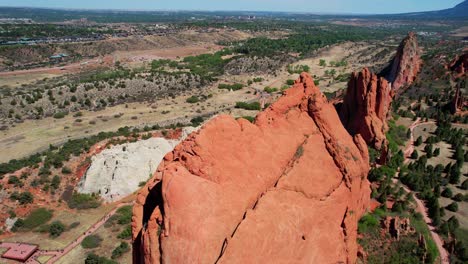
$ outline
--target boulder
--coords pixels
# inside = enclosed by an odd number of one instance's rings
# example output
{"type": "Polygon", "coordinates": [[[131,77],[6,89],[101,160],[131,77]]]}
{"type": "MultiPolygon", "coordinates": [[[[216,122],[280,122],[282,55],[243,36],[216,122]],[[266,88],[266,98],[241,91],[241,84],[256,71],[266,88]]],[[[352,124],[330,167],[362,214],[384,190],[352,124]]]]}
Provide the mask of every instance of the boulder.
{"type": "Polygon", "coordinates": [[[204,125],[198,132],[193,133],[164,158],[153,177],[139,192],[133,211],[132,223],[134,263],[355,263],[358,249],[357,240],[357,222],[369,206],[370,185],[367,179],[369,168],[369,158],[365,142],[360,135],[352,137],[342,125],[335,109],[315,85],[311,77],[304,72],[293,86],[275,103],[258,115],[254,124],[242,119],[236,120],[230,116],[224,115],[217,116],[204,125]]]}

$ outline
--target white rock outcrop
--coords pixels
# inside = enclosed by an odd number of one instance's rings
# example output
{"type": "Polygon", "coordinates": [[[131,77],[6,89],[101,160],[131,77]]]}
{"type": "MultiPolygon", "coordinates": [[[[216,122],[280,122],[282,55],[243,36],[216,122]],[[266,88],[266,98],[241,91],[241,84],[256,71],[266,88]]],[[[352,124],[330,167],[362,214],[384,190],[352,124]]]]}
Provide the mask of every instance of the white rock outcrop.
{"type": "Polygon", "coordinates": [[[111,147],[92,157],[92,161],[91,165],[77,187],[77,191],[81,193],[94,193],[98,194],[106,201],[110,202],[119,200],[127,196],[140,188],[139,184],[148,180],[156,169],[166,154],[173,150],[175,146],[189,134],[194,130],[192,129],[184,129],[181,139],[175,140],[168,140],[164,138],[152,138],[131,143],[124,144],[111,147]]]}

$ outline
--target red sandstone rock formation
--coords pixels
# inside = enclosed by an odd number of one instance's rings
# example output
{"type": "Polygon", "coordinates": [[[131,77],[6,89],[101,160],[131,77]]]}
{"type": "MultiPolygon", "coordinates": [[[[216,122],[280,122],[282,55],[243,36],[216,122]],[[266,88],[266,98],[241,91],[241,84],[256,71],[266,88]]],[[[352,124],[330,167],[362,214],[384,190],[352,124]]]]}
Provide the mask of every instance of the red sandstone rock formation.
{"type": "Polygon", "coordinates": [[[360,134],[364,139],[368,145],[373,147],[378,150],[386,150],[387,146],[386,138],[385,134],[388,129],[387,122],[387,117],[392,99],[390,87],[387,81],[383,78],[376,75],[366,68],[358,73],[353,73],[348,84],[348,88],[342,104],[339,110],[340,119],[345,127],[351,135],[360,134]]]}
{"type": "Polygon", "coordinates": [[[401,218],[397,216],[396,217],[388,216],[386,218],[382,220],[383,229],[385,230],[385,234],[389,234],[398,241],[402,235],[405,236],[415,233],[415,229],[410,225],[410,219],[408,218],[401,218]]]}
{"type": "Polygon", "coordinates": [[[457,87],[454,97],[450,103],[449,104],[450,110],[452,114],[455,114],[463,110],[464,107],[467,107],[468,102],[465,100],[464,96],[461,91],[461,87],[460,89],[461,84],[458,84],[457,87]]]}
{"type": "Polygon", "coordinates": [[[468,103],[465,99],[463,94],[462,87],[465,87],[465,84],[468,80],[466,79],[467,75],[468,63],[468,53],[464,53],[464,54],[460,56],[456,56],[456,57],[450,64],[445,67],[452,71],[452,75],[454,79],[460,78],[462,79],[457,85],[456,91],[454,96],[452,100],[448,105],[450,110],[452,114],[456,114],[462,112],[464,108],[468,107],[468,103]]]}
{"type": "Polygon", "coordinates": [[[417,76],[421,68],[421,64],[420,51],[418,44],[417,39],[414,33],[410,32],[406,38],[402,41],[398,49],[395,57],[392,62],[387,69],[384,70],[383,76],[385,76],[388,81],[392,83],[391,85],[396,94],[400,94],[405,90],[403,89],[413,83],[417,76]]]}
{"type": "Polygon", "coordinates": [[[154,176],[139,193],[133,211],[132,226],[134,246],[134,263],[355,263],[357,254],[357,221],[369,206],[370,188],[367,178],[369,158],[364,140],[358,135],[353,137],[344,129],[334,108],[316,86],[309,75],[303,73],[299,80],[279,100],[257,116],[255,125],[243,119],[236,120],[226,114],[210,120],[200,131],[194,133],[167,155],[154,176]]]}
{"type": "Polygon", "coordinates": [[[468,66],[468,53],[466,53],[460,56],[456,56],[456,57],[449,65],[449,69],[453,72],[455,73],[455,78],[464,76],[467,74],[468,66]]]}

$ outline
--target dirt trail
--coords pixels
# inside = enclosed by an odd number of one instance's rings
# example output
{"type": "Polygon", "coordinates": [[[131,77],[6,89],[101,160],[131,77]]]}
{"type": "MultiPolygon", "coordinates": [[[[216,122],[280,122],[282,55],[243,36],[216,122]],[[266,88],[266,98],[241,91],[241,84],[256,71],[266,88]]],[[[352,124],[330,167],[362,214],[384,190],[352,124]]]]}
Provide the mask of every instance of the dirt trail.
{"type": "Polygon", "coordinates": [[[41,256],[53,256],[45,263],[52,264],[59,260],[62,257],[68,253],[82,242],[86,236],[88,236],[96,231],[111,217],[116,213],[118,209],[124,206],[131,205],[134,203],[132,201],[127,203],[120,203],[110,212],[93,225],[79,237],[75,240],[69,244],[63,249],[59,250],[40,250],[35,253],[26,263],[34,264],[37,263],[41,263],[36,259],[41,256]]]}
{"type": "MultiPolygon", "coordinates": [[[[443,241],[439,235],[435,232],[435,228],[432,224],[432,220],[428,217],[428,211],[423,201],[419,199],[416,195],[413,195],[417,205],[417,211],[422,215],[425,222],[428,226],[432,237],[438,249],[441,261],[441,264],[450,264],[448,252],[446,250],[443,246],[443,241]]],[[[433,121],[427,122],[419,122],[422,120],[418,117],[417,120],[410,126],[411,134],[410,140],[404,149],[405,163],[407,163],[411,160],[409,158],[414,150],[414,134],[413,132],[415,128],[421,125],[430,124],[434,123],[433,121]]],[[[403,186],[404,190],[410,194],[411,190],[405,186],[403,186]]],[[[396,181],[396,179],[393,180],[396,181]]]]}

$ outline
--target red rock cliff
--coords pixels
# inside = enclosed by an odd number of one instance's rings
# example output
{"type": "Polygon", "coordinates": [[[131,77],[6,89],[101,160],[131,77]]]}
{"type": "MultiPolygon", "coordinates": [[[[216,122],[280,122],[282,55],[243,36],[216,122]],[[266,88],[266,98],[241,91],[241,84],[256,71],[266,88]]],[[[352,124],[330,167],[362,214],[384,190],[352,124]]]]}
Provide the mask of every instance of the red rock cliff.
{"type": "Polygon", "coordinates": [[[460,77],[465,77],[467,73],[468,69],[468,53],[466,53],[460,56],[456,56],[456,57],[448,66],[451,71],[454,72],[454,76],[455,78],[460,77]]]}
{"type": "Polygon", "coordinates": [[[352,74],[349,82],[347,91],[342,104],[339,110],[340,119],[345,127],[351,135],[361,134],[367,144],[379,150],[386,149],[386,133],[388,129],[387,122],[387,117],[392,99],[390,87],[388,83],[384,78],[379,77],[365,68],[361,72],[352,74]]]}
{"type": "Polygon", "coordinates": [[[418,45],[417,39],[414,33],[410,32],[406,38],[402,41],[398,49],[395,57],[389,67],[385,70],[383,74],[389,82],[391,82],[392,89],[394,90],[396,94],[401,94],[406,86],[411,85],[416,78],[421,68],[422,61],[420,57],[420,49],[418,45]]]}
{"type": "Polygon", "coordinates": [[[467,107],[467,102],[465,99],[464,95],[462,94],[461,87],[463,83],[459,84],[458,83],[455,94],[453,98],[449,104],[450,112],[453,114],[457,114],[458,112],[462,112],[465,107],[467,107]]]}
{"type": "Polygon", "coordinates": [[[166,156],[154,176],[139,193],[133,212],[132,225],[135,263],[355,263],[357,252],[357,222],[369,205],[370,187],[367,178],[369,159],[365,143],[361,136],[351,137],[342,125],[334,108],[314,84],[312,77],[303,73],[300,78],[279,100],[257,116],[255,125],[243,119],[236,120],[226,115],[216,117],[203,126],[201,130],[191,135],[166,156]]]}
{"type": "Polygon", "coordinates": [[[463,54],[460,56],[457,55],[446,67],[448,69],[452,72],[452,78],[461,80],[457,83],[455,94],[451,101],[448,105],[450,110],[453,115],[458,113],[463,114],[463,110],[468,107],[468,103],[463,93],[464,89],[462,89],[466,86],[468,69],[468,56],[467,49],[465,49],[463,54]]]}

